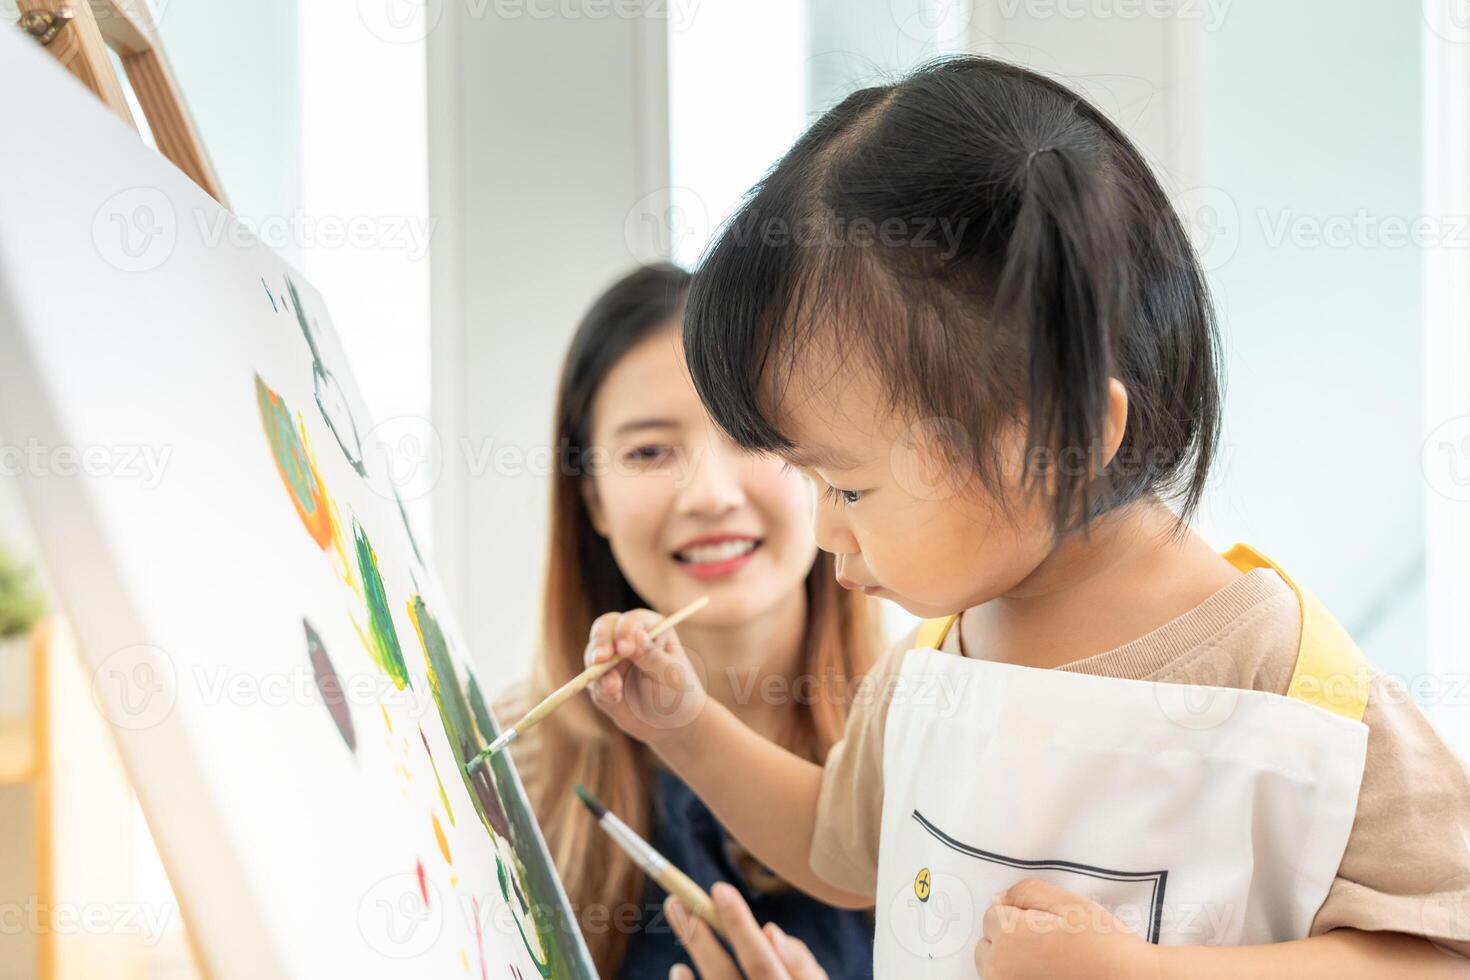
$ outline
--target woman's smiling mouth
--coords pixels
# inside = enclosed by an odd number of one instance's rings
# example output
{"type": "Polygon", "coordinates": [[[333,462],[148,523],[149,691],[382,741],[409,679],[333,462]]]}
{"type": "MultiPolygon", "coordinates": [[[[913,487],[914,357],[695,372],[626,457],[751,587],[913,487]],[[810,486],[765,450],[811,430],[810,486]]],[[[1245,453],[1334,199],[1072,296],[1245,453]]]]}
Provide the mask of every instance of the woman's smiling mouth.
{"type": "Polygon", "coordinates": [[[721,577],[731,574],[748,563],[754,553],[763,543],[761,539],[743,535],[716,535],[692,540],[673,552],[673,558],[688,572],[697,578],[708,579],[721,577]]]}

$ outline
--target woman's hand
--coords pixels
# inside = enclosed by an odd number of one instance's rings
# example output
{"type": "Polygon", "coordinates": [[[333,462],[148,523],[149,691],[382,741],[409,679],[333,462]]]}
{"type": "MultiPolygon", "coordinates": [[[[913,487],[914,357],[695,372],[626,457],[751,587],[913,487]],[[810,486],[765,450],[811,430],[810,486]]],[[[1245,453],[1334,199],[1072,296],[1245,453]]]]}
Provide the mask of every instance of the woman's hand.
{"type": "Polygon", "coordinates": [[[647,609],[626,612],[606,614],[595,621],[585,656],[587,666],[606,661],[617,655],[622,661],[592,684],[591,695],[594,702],[629,736],[655,748],[680,735],[700,714],[708,698],[703,682],[672,628],[650,640],[649,632],[663,617],[647,609]]]}
{"type": "MultiPolygon", "coordinates": [[[[737,889],[721,882],[712,889],[712,898],[739,965],[733,963],[706,923],[690,913],[672,896],[665,902],[665,911],[680,941],[689,952],[702,980],[740,980],[741,976],[754,980],[827,980],[827,974],[802,942],[786,935],[773,923],[760,928],[737,889]]],[[[669,980],[694,980],[695,975],[688,967],[681,965],[671,969],[669,980]]]]}

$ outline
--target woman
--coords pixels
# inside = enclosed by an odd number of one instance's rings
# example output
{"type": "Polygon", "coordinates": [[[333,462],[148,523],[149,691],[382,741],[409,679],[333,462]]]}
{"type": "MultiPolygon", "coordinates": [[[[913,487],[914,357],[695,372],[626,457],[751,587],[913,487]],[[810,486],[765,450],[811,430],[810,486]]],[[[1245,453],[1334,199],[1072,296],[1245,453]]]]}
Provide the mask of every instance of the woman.
{"type": "MultiPolygon", "coordinates": [[[[849,689],[877,655],[878,633],[865,598],[837,587],[829,555],[818,553],[813,535],[811,489],[778,461],[738,451],[709,421],[686,373],[678,334],[688,274],[670,265],[642,268],[613,285],[590,309],[572,341],[563,370],[556,407],[555,446],[562,464],[553,482],[549,557],[543,604],[543,640],[531,679],[501,707],[501,717],[512,717],[581,671],[592,622],[603,612],[646,606],[669,613],[706,594],[711,604],[679,629],[699,658],[710,691],[753,729],[819,761],[842,735],[849,689]]],[[[572,791],[580,782],[705,888],[727,880],[741,893],[755,917],[804,942],[833,978],[871,977],[872,924],[869,914],[833,909],[787,887],[737,847],[692,793],[584,699],[573,700],[526,735],[514,757],[601,976],[666,977],[674,964],[689,962],[661,908],[663,895],[597,828],[572,791]]]]}

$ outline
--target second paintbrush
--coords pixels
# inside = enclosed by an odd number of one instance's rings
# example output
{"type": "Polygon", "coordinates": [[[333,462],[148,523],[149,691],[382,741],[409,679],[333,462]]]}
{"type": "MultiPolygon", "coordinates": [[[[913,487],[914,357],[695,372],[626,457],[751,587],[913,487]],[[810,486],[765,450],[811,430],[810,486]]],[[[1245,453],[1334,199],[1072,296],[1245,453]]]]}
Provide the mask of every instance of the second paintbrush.
{"type": "MultiPolygon", "coordinates": [[[[467,769],[472,772],[497,752],[508,746],[527,730],[548,716],[563,703],[587,688],[593,682],[617,665],[623,658],[615,657],[587,668],[543,700],[512,725],[507,728],[483,750],[466,763],[467,769]]],[[[709,596],[703,596],[657,623],[647,635],[651,639],[672,628],[704,608],[709,603],[709,596]]]]}
{"type": "Polygon", "coordinates": [[[719,935],[724,935],[723,927],[710,895],[657,851],[581,786],[577,785],[574,789],[577,796],[592,813],[599,825],[634,861],[643,871],[678,900],[691,912],[703,920],[719,935]]]}

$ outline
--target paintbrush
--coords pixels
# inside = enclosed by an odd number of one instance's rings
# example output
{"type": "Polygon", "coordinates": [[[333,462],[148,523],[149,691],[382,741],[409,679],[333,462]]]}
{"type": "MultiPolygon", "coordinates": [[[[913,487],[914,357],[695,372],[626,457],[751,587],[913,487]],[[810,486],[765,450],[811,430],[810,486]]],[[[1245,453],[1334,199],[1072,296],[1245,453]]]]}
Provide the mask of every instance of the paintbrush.
{"type": "MultiPolygon", "coordinates": [[[[543,700],[512,725],[504,730],[483,750],[465,764],[471,773],[493,755],[508,746],[527,730],[548,716],[563,703],[582,691],[619,663],[622,658],[615,656],[608,660],[589,667],[543,700]]],[[[672,628],[702,609],[710,600],[705,595],[660,621],[647,634],[651,639],[672,628]]]]}
{"type": "Polygon", "coordinates": [[[633,860],[645,873],[672,895],[687,909],[702,919],[719,935],[723,935],[723,929],[711,897],[696,883],[672,864],[580,785],[575,785],[575,793],[592,813],[601,827],[633,860]]]}

